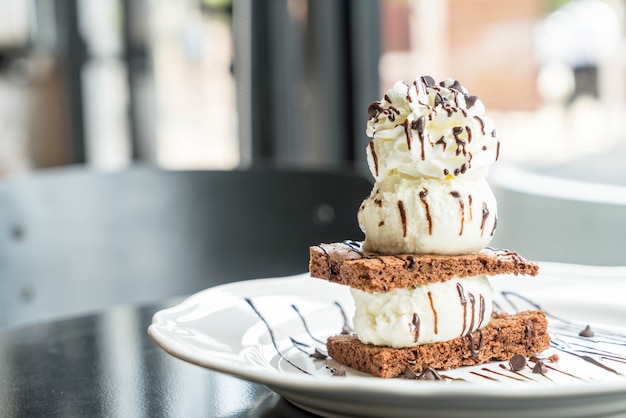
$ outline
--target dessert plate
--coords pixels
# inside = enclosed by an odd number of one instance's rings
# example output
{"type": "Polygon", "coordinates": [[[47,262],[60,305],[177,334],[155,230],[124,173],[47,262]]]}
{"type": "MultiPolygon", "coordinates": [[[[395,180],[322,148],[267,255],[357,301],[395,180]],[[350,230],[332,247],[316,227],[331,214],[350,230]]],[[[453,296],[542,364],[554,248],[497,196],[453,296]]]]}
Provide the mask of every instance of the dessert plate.
{"type": "Polygon", "coordinates": [[[214,287],[193,295],[177,306],[157,312],[148,331],[153,340],[168,353],[185,361],[265,385],[305,410],[324,416],[394,417],[411,416],[444,417],[524,417],[531,416],[556,417],[624,416],[626,409],[626,267],[592,267],[547,263],[542,263],[540,276],[534,278],[502,276],[490,278],[497,296],[496,309],[510,312],[539,307],[545,310],[549,318],[552,347],[541,355],[547,368],[545,373],[533,373],[534,361],[529,361],[525,369],[515,372],[505,363],[499,362],[442,372],[443,380],[433,381],[403,378],[385,379],[373,377],[341,365],[328,358],[315,358],[325,353],[325,339],[349,327],[353,311],[352,300],[348,288],[304,275],[282,278],[253,280],[214,287]],[[594,336],[579,336],[588,324],[594,336]]]}

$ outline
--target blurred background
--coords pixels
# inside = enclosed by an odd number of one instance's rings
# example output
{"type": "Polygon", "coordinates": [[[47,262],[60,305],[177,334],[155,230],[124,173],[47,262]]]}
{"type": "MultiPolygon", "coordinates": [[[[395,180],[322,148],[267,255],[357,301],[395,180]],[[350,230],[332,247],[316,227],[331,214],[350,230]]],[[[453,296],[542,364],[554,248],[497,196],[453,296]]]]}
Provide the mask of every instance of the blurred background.
{"type": "MultiPolygon", "coordinates": [[[[262,166],[349,170],[371,180],[365,159],[367,106],[399,79],[409,81],[421,74],[456,78],[482,99],[503,143],[500,161],[491,172],[491,182],[499,202],[500,223],[492,245],[517,249],[530,258],[586,264],[626,264],[626,255],[621,249],[626,230],[626,150],[622,125],[626,115],[625,0],[203,0],[0,0],[0,179],[11,179],[53,168],[71,166],[98,172],[113,172],[143,164],[170,171],[228,170],[262,166]]],[[[24,235],[20,228],[8,227],[13,241],[24,235]]]]}
{"type": "Polygon", "coordinates": [[[366,106],[398,79],[410,80],[419,74],[457,78],[484,101],[504,143],[502,160],[543,165],[559,163],[621,147],[626,73],[624,67],[624,0],[369,0],[365,1],[343,0],[190,0],[173,2],[162,0],[0,0],[0,176],[4,177],[48,167],[82,163],[100,169],[116,169],[140,160],[171,169],[230,169],[260,161],[311,166],[353,165],[363,170],[366,106]]]}

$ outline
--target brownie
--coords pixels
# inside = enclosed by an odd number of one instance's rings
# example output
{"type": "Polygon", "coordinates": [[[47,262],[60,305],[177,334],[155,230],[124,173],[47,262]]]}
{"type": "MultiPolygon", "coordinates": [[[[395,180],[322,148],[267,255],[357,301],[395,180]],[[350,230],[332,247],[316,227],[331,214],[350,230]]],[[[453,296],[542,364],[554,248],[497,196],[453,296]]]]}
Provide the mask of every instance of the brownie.
{"type": "Polygon", "coordinates": [[[355,335],[339,335],[329,337],[327,341],[328,354],[337,361],[347,366],[379,377],[390,378],[403,374],[407,367],[417,374],[429,369],[446,370],[486,363],[492,361],[506,361],[516,354],[528,357],[544,351],[550,344],[550,338],[547,331],[547,321],[543,311],[533,310],[510,315],[505,313],[494,314],[489,324],[467,336],[463,336],[444,342],[435,343],[400,349],[361,343],[355,335]]]}
{"type": "Polygon", "coordinates": [[[310,257],[309,270],[312,277],[319,278],[369,292],[377,292],[447,281],[455,276],[466,277],[481,275],[518,274],[534,276],[538,273],[539,265],[527,260],[517,253],[512,251],[487,248],[475,254],[449,255],[415,254],[384,255],[362,251],[362,242],[354,241],[346,241],[341,243],[323,244],[310,247],[310,257]]]}

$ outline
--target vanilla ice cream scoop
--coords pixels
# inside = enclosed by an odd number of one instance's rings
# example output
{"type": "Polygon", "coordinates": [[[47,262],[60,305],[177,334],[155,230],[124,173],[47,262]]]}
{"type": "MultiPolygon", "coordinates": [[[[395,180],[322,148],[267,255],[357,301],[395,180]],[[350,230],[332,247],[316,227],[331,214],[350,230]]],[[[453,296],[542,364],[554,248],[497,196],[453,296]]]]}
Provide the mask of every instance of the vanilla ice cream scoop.
{"type": "Polygon", "coordinates": [[[372,138],[367,150],[368,165],[376,181],[397,173],[415,177],[427,177],[445,179],[459,177],[485,177],[491,164],[498,159],[499,145],[493,123],[485,114],[484,104],[476,97],[468,95],[467,91],[458,81],[447,79],[438,84],[430,77],[424,75],[410,84],[399,81],[385,94],[383,100],[372,103],[368,110],[367,134],[372,138]]]}
{"type": "Polygon", "coordinates": [[[413,253],[428,253],[454,255],[468,253],[476,253],[488,245],[494,233],[497,223],[496,213],[497,207],[496,200],[485,178],[473,178],[451,181],[429,178],[417,178],[395,175],[376,183],[371,194],[359,207],[358,220],[361,227],[367,234],[362,248],[367,251],[386,254],[413,253]]]}
{"type": "Polygon", "coordinates": [[[365,234],[363,248],[368,251],[386,254],[411,253],[425,253],[454,255],[478,252],[489,244],[497,225],[497,207],[495,198],[486,180],[489,168],[498,158],[500,148],[492,121],[486,116],[483,103],[475,96],[468,95],[467,91],[458,81],[447,79],[437,84],[431,77],[422,76],[409,85],[399,80],[385,95],[383,99],[370,105],[367,132],[372,138],[367,148],[368,165],[376,181],[371,194],[361,205],[358,215],[359,223],[365,234]]]}
{"type": "Polygon", "coordinates": [[[360,341],[370,344],[400,348],[445,341],[470,334],[488,323],[491,317],[493,306],[493,290],[485,276],[476,276],[460,279],[456,277],[444,282],[438,282],[413,288],[403,288],[385,292],[367,292],[356,289],[350,289],[355,302],[354,329],[360,341]]]}

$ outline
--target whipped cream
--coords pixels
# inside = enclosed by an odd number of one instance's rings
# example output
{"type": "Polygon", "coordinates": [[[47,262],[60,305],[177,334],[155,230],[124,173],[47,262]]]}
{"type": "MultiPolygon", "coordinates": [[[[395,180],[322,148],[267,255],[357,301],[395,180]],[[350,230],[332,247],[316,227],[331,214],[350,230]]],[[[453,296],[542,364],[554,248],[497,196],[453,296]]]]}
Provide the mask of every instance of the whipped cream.
{"type": "Polygon", "coordinates": [[[367,292],[351,288],[352,295],[355,301],[354,329],[360,341],[370,344],[401,348],[446,341],[468,334],[484,326],[489,322],[492,312],[493,290],[485,276],[460,278],[456,277],[444,282],[437,282],[412,288],[397,289],[386,292],[367,292]]]}
{"type": "Polygon", "coordinates": [[[452,181],[429,178],[417,178],[395,175],[378,182],[368,198],[364,200],[358,211],[359,226],[367,233],[363,246],[365,251],[387,254],[412,253],[427,253],[452,255],[468,253],[476,253],[488,245],[492,238],[497,224],[497,205],[495,196],[484,178],[474,178],[452,181]]]}
{"type": "Polygon", "coordinates": [[[467,91],[458,81],[447,79],[438,84],[430,77],[424,75],[410,84],[399,81],[385,94],[383,100],[372,103],[368,110],[367,134],[372,138],[367,149],[367,157],[370,170],[377,181],[397,173],[414,177],[427,177],[445,179],[476,176],[485,177],[491,165],[498,159],[499,145],[493,123],[485,114],[485,107],[478,97],[469,95],[467,91]]]}

